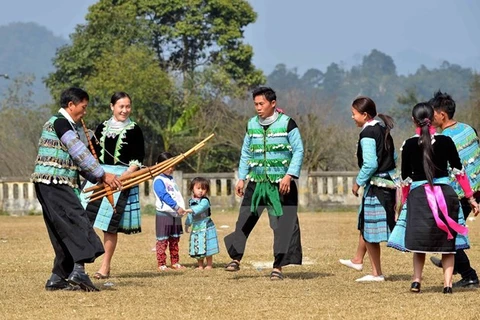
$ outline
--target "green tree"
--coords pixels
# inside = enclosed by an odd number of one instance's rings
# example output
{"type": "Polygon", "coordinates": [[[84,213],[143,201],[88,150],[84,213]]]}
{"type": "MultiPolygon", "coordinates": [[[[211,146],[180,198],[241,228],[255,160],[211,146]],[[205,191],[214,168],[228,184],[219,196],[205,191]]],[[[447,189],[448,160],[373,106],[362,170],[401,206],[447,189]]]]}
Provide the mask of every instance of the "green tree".
{"type": "MultiPolygon", "coordinates": [[[[198,74],[213,68],[220,74],[223,82],[213,81],[208,83],[208,90],[218,91],[218,86],[229,86],[234,83],[235,90],[228,90],[232,96],[241,96],[247,88],[263,83],[265,79],[262,72],[252,65],[253,49],[243,42],[243,32],[245,27],[256,20],[256,14],[246,0],[101,0],[89,8],[85,25],[77,26],[75,33],[71,36],[72,44],[61,48],[53,61],[57,70],[46,79],[46,84],[56,98],[66,86],[74,85],[87,88],[92,95],[92,113],[100,110],[96,105],[106,105],[107,91],[124,90],[132,94],[135,109],[139,100],[145,102],[135,115],[142,127],[146,126],[161,139],[159,146],[165,149],[173,149],[172,140],[185,135],[194,135],[191,122],[198,110],[211,101],[199,87],[202,83],[198,74]],[[124,78],[146,79],[152,77],[152,72],[161,75],[160,79],[134,82],[124,78]],[[107,70],[115,67],[129,70],[122,78],[113,76],[121,72],[107,70]],[[145,62],[143,66],[126,68],[127,64],[137,63],[138,58],[145,62]],[[165,73],[170,79],[170,85],[165,85],[165,73]],[[127,49],[130,53],[122,55],[118,51],[127,49]]],[[[147,148],[158,149],[148,145],[153,141],[147,141],[147,148]]]]}
{"type": "Polygon", "coordinates": [[[314,68],[310,68],[303,74],[300,80],[303,88],[312,89],[316,89],[320,87],[324,79],[324,73],[319,70],[314,68]]]}
{"type": "Polygon", "coordinates": [[[384,53],[381,52],[375,49],[374,48],[368,56],[364,56],[362,64],[362,71],[365,75],[376,76],[392,76],[396,75],[396,67],[392,58],[384,53]]]}
{"type": "Polygon", "coordinates": [[[328,96],[333,97],[337,95],[340,90],[345,78],[345,72],[337,63],[333,63],[328,66],[326,71],[324,75],[323,86],[323,90],[328,96]]]}
{"type": "Polygon", "coordinates": [[[402,127],[411,124],[411,114],[413,106],[420,102],[416,88],[412,87],[406,89],[404,93],[397,96],[397,103],[400,105],[390,110],[390,114],[395,120],[396,124],[402,127]]]}
{"type": "Polygon", "coordinates": [[[133,46],[126,46],[122,43],[114,42],[111,51],[97,59],[94,66],[97,71],[85,80],[84,86],[91,96],[87,116],[89,127],[93,127],[111,116],[111,111],[109,105],[111,95],[116,91],[126,91],[132,98],[132,117],[141,127],[147,142],[146,163],[153,164],[159,149],[168,149],[171,142],[171,129],[174,124],[174,120],[179,117],[179,110],[173,108],[174,102],[174,86],[168,74],[158,67],[154,53],[148,48],[141,45],[133,46]]]}
{"type": "Polygon", "coordinates": [[[157,55],[159,66],[166,71],[180,71],[184,78],[198,68],[213,64],[220,65],[239,85],[252,86],[265,82],[262,72],[254,67],[252,63],[253,51],[250,45],[242,43],[244,27],[256,20],[256,14],[246,0],[120,0],[116,1],[101,0],[89,8],[85,25],[77,27],[75,33],[71,36],[72,44],[64,47],[58,52],[54,62],[57,70],[49,76],[46,82],[49,88],[58,93],[65,84],[81,85],[83,78],[95,72],[95,61],[98,56],[111,50],[114,41],[120,41],[128,45],[144,44],[152,49],[157,55]]]}
{"type": "Polygon", "coordinates": [[[38,146],[38,141],[42,127],[49,115],[48,108],[42,107],[36,107],[32,98],[32,87],[35,80],[34,76],[30,74],[22,74],[12,79],[4,98],[0,103],[0,162],[2,165],[0,168],[0,176],[13,177],[27,177],[32,173],[38,146]]]}
{"type": "Polygon", "coordinates": [[[480,111],[480,74],[476,73],[473,75],[473,79],[470,85],[470,97],[465,109],[460,109],[459,118],[467,123],[473,127],[476,128],[477,132],[480,132],[480,115],[479,117],[480,111]]]}
{"type": "Polygon", "coordinates": [[[276,90],[276,91],[281,92],[286,90],[298,88],[300,84],[299,76],[296,69],[288,69],[285,64],[277,64],[272,72],[268,75],[267,80],[267,84],[276,90]]]}

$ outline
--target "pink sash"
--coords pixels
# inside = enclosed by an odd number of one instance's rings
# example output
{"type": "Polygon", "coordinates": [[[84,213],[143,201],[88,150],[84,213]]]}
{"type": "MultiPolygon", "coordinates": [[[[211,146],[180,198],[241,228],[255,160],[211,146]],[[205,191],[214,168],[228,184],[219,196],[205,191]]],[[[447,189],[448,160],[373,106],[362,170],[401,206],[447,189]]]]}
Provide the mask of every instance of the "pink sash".
{"type": "Polygon", "coordinates": [[[442,230],[447,233],[447,239],[453,239],[453,236],[450,231],[448,227],[449,227],[458,233],[464,235],[468,234],[468,228],[461,225],[456,222],[450,217],[448,215],[446,202],[442,191],[441,186],[430,186],[429,184],[425,184],[424,186],[428,202],[436,223],[438,227],[442,230]],[[438,209],[439,208],[447,223],[447,225],[440,219],[438,209]]]}

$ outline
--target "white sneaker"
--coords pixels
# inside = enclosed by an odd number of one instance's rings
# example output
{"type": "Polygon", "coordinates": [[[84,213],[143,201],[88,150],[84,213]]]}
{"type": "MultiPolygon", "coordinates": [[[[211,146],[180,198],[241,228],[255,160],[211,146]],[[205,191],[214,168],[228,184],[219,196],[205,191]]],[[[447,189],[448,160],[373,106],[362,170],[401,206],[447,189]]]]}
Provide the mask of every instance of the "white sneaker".
{"type": "Polygon", "coordinates": [[[383,275],[377,276],[370,275],[366,275],[366,276],[359,278],[354,281],[359,282],[372,282],[385,281],[385,279],[383,275]]]}
{"type": "Polygon", "coordinates": [[[344,265],[350,268],[352,268],[358,271],[361,271],[363,268],[363,264],[358,264],[354,263],[350,260],[340,259],[339,262],[344,265]]]}

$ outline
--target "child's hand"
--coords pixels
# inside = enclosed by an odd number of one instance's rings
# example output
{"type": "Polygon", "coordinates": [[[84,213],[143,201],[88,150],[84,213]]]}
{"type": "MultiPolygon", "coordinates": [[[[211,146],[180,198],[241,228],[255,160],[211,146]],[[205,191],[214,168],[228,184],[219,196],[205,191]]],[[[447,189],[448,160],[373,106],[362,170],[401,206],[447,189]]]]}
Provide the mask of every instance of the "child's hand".
{"type": "Polygon", "coordinates": [[[185,232],[188,233],[189,233],[189,226],[187,225],[185,225],[185,232]]]}
{"type": "Polygon", "coordinates": [[[177,211],[177,214],[180,216],[184,216],[187,212],[186,210],[180,207],[177,211]]]}
{"type": "Polygon", "coordinates": [[[185,212],[188,213],[193,213],[193,210],[191,209],[186,209],[185,212]]]}

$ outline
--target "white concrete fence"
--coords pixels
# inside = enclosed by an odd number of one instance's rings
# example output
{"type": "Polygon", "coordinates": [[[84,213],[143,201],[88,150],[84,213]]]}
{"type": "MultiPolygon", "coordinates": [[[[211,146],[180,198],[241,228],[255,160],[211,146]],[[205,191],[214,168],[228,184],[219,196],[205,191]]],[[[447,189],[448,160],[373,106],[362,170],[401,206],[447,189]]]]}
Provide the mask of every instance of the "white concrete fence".
{"type": "MultiPolygon", "coordinates": [[[[300,179],[296,181],[299,192],[299,204],[301,210],[315,210],[327,207],[356,206],[360,204],[360,199],[352,195],[351,190],[357,172],[312,172],[302,171],[300,179]]],[[[184,173],[180,171],[174,171],[174,178],[181,187],[183,196],[187,199],[191,196],[188,191],[189,183],[194,177],[201,176],[210,180],[210,199],[213,207],[228,209],[237,207],[242,199],[235,196],[236,172],[214,173],[184,173]]],[[[12,215],[23,215],[35,213],[41,213],[41,207],[36,197],[33,183],[27,178],[0,178],[0,211],[12,215]]],[[[152,180],[140,184],[140,206],[154,205],[155,201],[152,191],[152,180]]]]}

